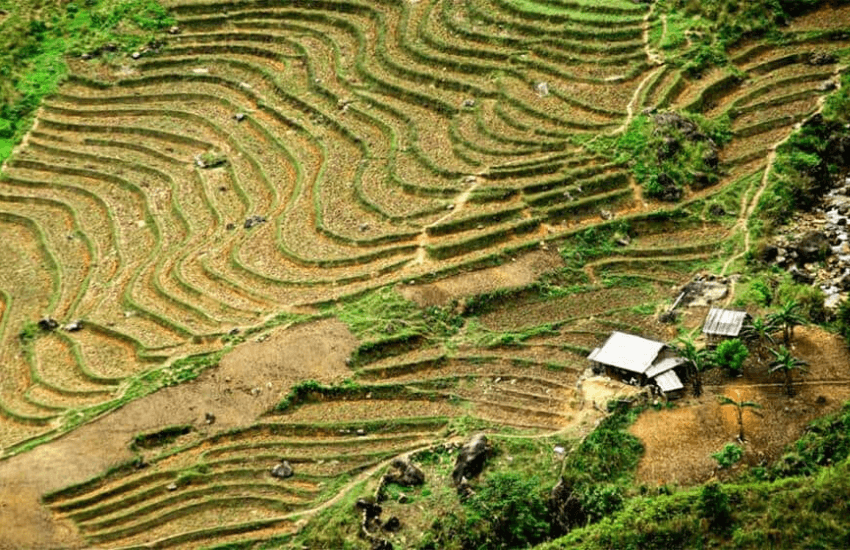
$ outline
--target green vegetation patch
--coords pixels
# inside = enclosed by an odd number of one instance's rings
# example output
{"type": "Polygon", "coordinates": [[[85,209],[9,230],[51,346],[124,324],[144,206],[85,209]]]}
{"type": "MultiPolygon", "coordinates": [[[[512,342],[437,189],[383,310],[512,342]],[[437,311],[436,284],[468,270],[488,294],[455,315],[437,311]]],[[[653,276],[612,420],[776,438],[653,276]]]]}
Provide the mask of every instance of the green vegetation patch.
{"type": "Polygon", "coordinates": [[[652,115],[641,115],[635,118],[624,135],[618,141],[616,146],[623,160],[630,162],[636,182],[642,186],[647,196],[667,201],[675,201],[681,198],[686,187],[700,189],[716,184],[720,177],[718,149],[731,139],[728,119],[724,117],[714,122],[695,114],[681,114],[670,110],[652,115]]]}
{"type": "Polygon", "coordinates": [[[787,222],[796,210],[809,210],[819,203],[822,196],[834,183],[840,174],[850,168],[850,130],[846,126],[850,119],[850,73],[842,77],[842,90],[827,98],[822,113],[811,118],[803,124],[800,130],[794,133],[777,149],[774,168],[770,176],[769,186],[761,198],[757,210],[759,221],[769,231],[773,226],[787,222]]]}
{"type": "Polygon", "coordinates": [[[76,2],[37,2],[33,0],[25,0],[10,5],[10,13],[0,23],[0,162],[6,159],[31,125],[36,110],[44,97],[52,93],[67,74],[66,56],[86,54],[92,57],[130,51],[155,40],[156,33],[173,25],[175,21],[162,6],[153,0],[83,0],[76,2]]]}

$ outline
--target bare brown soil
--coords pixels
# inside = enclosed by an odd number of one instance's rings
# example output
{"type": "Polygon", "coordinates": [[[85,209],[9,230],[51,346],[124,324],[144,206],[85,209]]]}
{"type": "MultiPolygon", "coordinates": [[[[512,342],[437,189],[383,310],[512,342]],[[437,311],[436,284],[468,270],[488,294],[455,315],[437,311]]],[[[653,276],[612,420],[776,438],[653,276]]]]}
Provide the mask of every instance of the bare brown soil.
{"type": "Polygon", "coordinates": [[[499,266],[454,276],[433,283],[401,286],[399,290],[404,297],[415,302],[421,306],[443,306],[456,299],[469,296],[491,292],[496,290],[522,287],[534,281],[542,274],[564,264],[556,250],[545,251],[541,250],[520,256],[509,262],[499,266]]]}
{"type": "Polygon", "coordinates": [[[218,367],[208,371],[192,382],[163,390],[134,402],[81,428],[62,438],[0,463],[0,549],[85,548],[74,526],[66,520],[56,520],[38,501],[42,494],[85,480],[133,457],[127,445],[136,434],[175,424],[193,424],[200,433],[207,434],[251,423],[285,396],[293,384],[304,379],[312,379],[325,383],[338,381],[350,374],[345,362],[357,343],[344,324],[333,318],[312,323],[273,330],[263,342],[245,342],[223,359],[218,367]],[[215,414],[216,420],[212,427],[204,424],[207,412],[215,414]]]}
{"type": "Polygon", "coordinates": [[[638,467],[637,477],[642,483],[693,485],[726,473],[717,472],[717,463],[711,456],[728,443],[735,442],[738,432],[736,412],[734,406],[720,406],[716,397],[724,395],[736,400],[754,401],[762,406],[758,416],[749,409],[744,411],[745,448],[744,463],[753,465],[776,459],[782,454],[784,447],[801,436],[806,425],[814,419],[838,410],[850,396],[850,353],[843,339],[818,328],[797,328],[792,346],[796,356],[809,362],[810,372],[795,382],[796,394],[792,399],[785,394],[781,378],[767,375],[767,364],[751,360],[743,376],[705,387],[705,393],[699,398],[690,398],[678,403],[675,409],[644,412],[629,430],[645,444],[646,452],[638,467]]]}

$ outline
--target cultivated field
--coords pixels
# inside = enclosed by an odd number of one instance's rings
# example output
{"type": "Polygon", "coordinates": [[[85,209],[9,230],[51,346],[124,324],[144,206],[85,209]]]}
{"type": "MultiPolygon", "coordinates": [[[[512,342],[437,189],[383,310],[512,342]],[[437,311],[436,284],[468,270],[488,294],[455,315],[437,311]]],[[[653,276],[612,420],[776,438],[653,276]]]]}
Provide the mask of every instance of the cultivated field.
{"type": "MultiPolygon", "coordinates": [[[[647,315],[670,304],[674,287],[687,281],[695,266],[736,257],[749,245],[745,221],[755,204],[775,146],[812,113],[841,67],[811,63],[813,54],[847,49],[850,39],[791,26],[780,46],[749,41],[732,53],[733,66],[692,79],[667,59],[652,31],[663,23],[649,5],[622,0],[233,1],[167,1],[181,29],[162,48],[107,65],[74,59],[70,79],[40,107],[34,129],[4,166],[0,187],[0,354],[0,449],[8,456],[126,401],[153,376],[163,385],[180,381],[181,358],[223,350],[235,336],[255,337],[284,322],[331,315],[364,291],[398,284],[405,296],[428,284],[441,284],[437,305],[510,286],[519,288],[483,305],[474,325],[446,338],[410,337],[393,327],[378,335],[360,332],[345,375],[350,383],[296,394],[285,406],[224,430],[192,428],[173,446],[144,451],[149,467],[131,463],[47,495],[45,502],[57,517],[73,521],[87,545],[107,547],[195,546],[277,536],[297,530],[301,516],[321,509],[400,454],[422,449],[456,432],[458,421],[534,435],[587,432],[594,418],[576,386],[587,353],[615,327],[670,340],[662,325],[647,322],[647,315]],[[712,119],[730,116],[733,139],[720,153],[721,183],[686,195],[682,205],[644,199],[627,166],[592,145],[602,136],[618,136],[642,111],[662,108],[688,109],[712,119]],[[545,268],[526,279],[461,273],[512,261],[533,250],[556,248],[590,226],[613,231],[622,220],[630,222],[632,241],[583,266],[572,292],[543,301],[522,292],[545,268]],[[44,316],[58,320],[60,327],[27,343],[19,335],[44,316]],[[268,470],[284,458],[297,470],[285,483],[270,477],[268,470]],[[677,224],[682,211],[701,222],[677,224]],[[82,330],[63,329],[79,318],[82,330]]],[[[296,380],[275,386],[275,400],[283,399],[296,380]]],[[[546,267],[564,265],[555,252],[546,267]]]]}

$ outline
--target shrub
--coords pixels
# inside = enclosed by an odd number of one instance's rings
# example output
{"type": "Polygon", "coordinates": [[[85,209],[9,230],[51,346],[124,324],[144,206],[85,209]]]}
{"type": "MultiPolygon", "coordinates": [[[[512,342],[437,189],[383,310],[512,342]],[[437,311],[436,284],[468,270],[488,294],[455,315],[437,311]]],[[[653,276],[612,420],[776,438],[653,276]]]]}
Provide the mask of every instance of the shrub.
{"type": "Polygon", "coordinates": [[[501,472],[490,475],[484,484],[465,501],[460,511],[445,513],[432,524],[431,529],[417,547],[422,550],[462,549],[467,550],[513,548],[525,548],[543,541],[547,538],[550,531],[545,495],[539,478],[518,472],[501,472]]]}
{"type": "Polygon", "coordinates": [[[747,347],[738,339],[725,340],[718,345],[714,353],[714,363],[719,366],[734,372],[740,371],[743,363],[749,354],[747,347]]]}
{"type": "Polygon", "coordinates": [[[729,469],[735,464],[739,462],[743,455],[743,448],[737,445],[729,443],[720,451],[711,455],[718,463],[718,464],[721,469],[729,469]]]}
{"type": "Polygon", "coordinates": [[[704,486],[700,494],[698,505],[698,510],[702,517],[708,520],[712,529],[717,530],[726,530],[731,526],[732,520],[732,510],[729,501],[729,497],[724,491],[722,486],[719,482],[715,481],[704,486]]]}

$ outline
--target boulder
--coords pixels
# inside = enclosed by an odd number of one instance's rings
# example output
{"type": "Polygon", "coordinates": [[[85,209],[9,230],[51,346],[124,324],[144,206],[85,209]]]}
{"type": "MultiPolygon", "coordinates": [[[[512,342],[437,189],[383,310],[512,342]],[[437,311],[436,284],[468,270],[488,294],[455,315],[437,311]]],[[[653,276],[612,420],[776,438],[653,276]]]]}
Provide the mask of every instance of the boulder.
{"type": "Polygon", "coordinates": [[[282,460],[281,463],[272,468],[271,473],[272,476],[281,479],[285,479],[290,477],[294,475],[294,470],[287,460],[282,460]]]}
{"type": "Polygon", "coordinates": [[[458,487],[466,479],[470,479],[478,475],[481,471],[492,449],[485,435],[483,434],[476,434],[460,449],[452,475],[452,481],[454,486],[458,487]]]}
{"type": "Polygon", "coordinates": [[[795,247],[797,254],[799,260],[804,263],[821,261],[827,257],[831,252],[830,243],[825,234],[821,231],[815,231],[813,230],[806,233],[800,238],[795,247]]]}
{"type": "Polygon", "coordinates": [[[374,501],[374,499],[367,497],[360,497],[355,504],[355,508],[363,513],[365,521],[369,521],[380,516],[382,512],[382,507],[374,501]]]}
{"type": "Polygon", "coordinates": [[[392,516],[383,524],[382,529],[389,532],[394,532],[400,529],[400,521],[397,516],[392,516]]]}
{"type": "Polygon", "coordinates": [[[49,317],[45,317],[38,321],[38,326],[41,330],[46,331],[52,331],[59,327],[59,323],[54,319],[49,317]]]}
{"type": "Polygon", "coordinates": [[[80,320],[76,320],[63,326],[63,330],[67,332],[76,332],[82,330],[83,326],[83,322],[80,320]]]}
{"type": "Polygon", "coordinates": [[[425,481],[424,473],[416,466],[408,461],[401,458],[397,458],[390,464],[396,471],[388,474],[384,477],[386,481],[395,483],[402,486],[411,487],[422,485],[425,481]]]}

